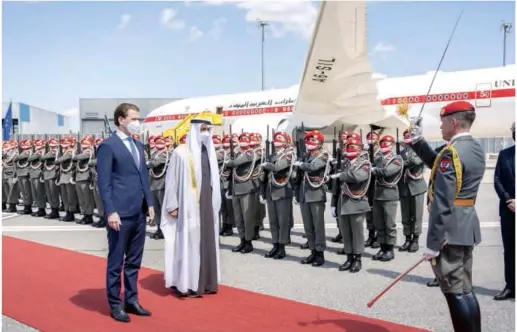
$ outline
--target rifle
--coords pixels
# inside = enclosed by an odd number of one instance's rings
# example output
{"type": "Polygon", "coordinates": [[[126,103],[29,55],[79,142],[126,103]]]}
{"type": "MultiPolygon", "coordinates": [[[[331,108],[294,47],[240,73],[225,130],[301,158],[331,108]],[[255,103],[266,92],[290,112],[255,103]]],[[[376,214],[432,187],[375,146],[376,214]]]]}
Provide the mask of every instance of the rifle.
{"type": "MultiPolygon", "coordinates": [[[[297,131],[301,131],[301,135],[297,135],[297,161],[303,162],[305,158],[306,153],[305,136],[305,129],[303,121],[301,124],[300,130],[297,129],[297,131]]],[[[295,183],[297,185],[301,186],[301,185],[303,181],[303,173],[299,169],[296,174],[295,183]]]]}
{"type": "MultiPolygon", "coordinates": [[[[263,178],[261,182],[260,194],[263,199],[266,199],[267,184],[269,176],[269,171],[263,169],[263,178]]],[[[264,161],[269,163],[271,159],[270,151],[271,147],[271,143],[269,139],[269,125],[267,125],[267,131],[265,145],[265,159],[264,161]]]]}
{"type": "MultiPolygon", "coordinates": [[[[229,172],[228,177],[228,188],[227,193],[228,191],[228,195],[230,198],[233,194],[233,174],[234,170],[232,168],[229,172]]],[[[233,143],[232,130],[232,125],[229,125],[230,141],[230,161],[233,160],[234,160],[235,156],[233,143]]]]}
{"type": "Polygon", "coordinates": [[[400,155],[400,150],[399,133],[399,129],[397,126],[396,131],[396,154],[399,155],[400,155]]]}
{"type": "Polygon", "coordinates": [[[151,156],[150,139],[150,136],[149,131],[146,132],[147,144],[146,142],[145,147],[147,154],[147,155],[150,160],[151,156]]]}

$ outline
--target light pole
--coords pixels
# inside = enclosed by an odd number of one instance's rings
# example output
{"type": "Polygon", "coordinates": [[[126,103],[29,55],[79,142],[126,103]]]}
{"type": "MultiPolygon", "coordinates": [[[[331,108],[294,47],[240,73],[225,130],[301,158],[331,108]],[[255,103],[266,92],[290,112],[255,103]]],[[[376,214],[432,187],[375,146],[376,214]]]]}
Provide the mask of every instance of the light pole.
{"type": "Polygon", "coordinates": [[[265,86],[264,73],[265,72],[264,65],[264,54],[265,34],[265,29],[267,25],[269,25],[270,24],[266,22],[259,19],[258,20],[258,26],[261,31],[261,90],[263,91],[265,90],[265,86]]]}
{"type": "Polygon", "coordinates": [[[511,32],[512,25],[513,24],[502,21],[501,24],[501,29],[503,32],[503,68],[506,64],[506,48],[507,34],[511,32]]]}

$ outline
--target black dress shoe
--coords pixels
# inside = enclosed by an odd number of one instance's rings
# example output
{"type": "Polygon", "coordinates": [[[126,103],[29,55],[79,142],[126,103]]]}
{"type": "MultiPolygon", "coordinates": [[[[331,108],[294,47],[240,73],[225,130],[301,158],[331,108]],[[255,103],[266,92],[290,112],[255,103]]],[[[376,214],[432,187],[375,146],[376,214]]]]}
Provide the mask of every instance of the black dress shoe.
{"type": "Polygon", "coordinates": [[[142,307],[138,302],[134,302],[136,303],[125,304],[125,308],[124,308],[127,313],[134,314],[140,316],[151,316],[151,312],[142,307]]]}
{"type": "Polygon", "coordinates": [[[426,286],[429,287],[438,287],[439,285],[439,284],[436,278],[431,281],[427,282],[426,286]]]}
{"type": "Polygon", "coordinates": [[[515,292],[512,290],[508,288],[506,288],[501,291],[501,292],[494,296],[494,300],[499,301],[510,299],[514,299],[515,297],[515,292]]]}
{"type": "Polygon", "coordinates": [[[114,320],[121,322],[128,323],[130,322],[130,318],[125,311],[119,308],[117,308],[111,310],[110,315],[114,320]]]}
{"type": "Polygon", "coordinates": [[[405,242],[400,246],[398,250],[401,252],[408,251],[409,248],[411,244],[412,238],[410,235],[405,237],[405,242]]]}

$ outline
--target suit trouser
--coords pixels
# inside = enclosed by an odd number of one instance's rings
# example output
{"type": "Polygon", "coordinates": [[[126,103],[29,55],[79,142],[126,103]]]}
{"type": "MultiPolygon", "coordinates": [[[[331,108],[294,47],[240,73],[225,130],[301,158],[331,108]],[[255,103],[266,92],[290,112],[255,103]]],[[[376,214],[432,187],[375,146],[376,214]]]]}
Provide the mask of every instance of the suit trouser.
{"type": "Polygon", "coordinates": [[[165,189],[161,189],[159,190],[155,190],[151,191],[153,203],[154,203],[155,218],[155,222],[158,228],[159,229],[160,229],[161,217],[162,217],[161,213],[164,197],[165,189]]]}
{"type": "Polygon", "coordinates": [[[257,225],[257,219],[256,215],[257,209],[257,204],[259,193],[257,192],[241,195],[232,195],[232,204],[234,213],[235,221],[238,231],[239,236],[240,238],[248,241],[252,241],[255,236],[255,228],[257,225]]]}
{"type": "Polygon", "coordinates": [[[300,203],[300,205],[304,229],[310,250],[324,251],[326,248],[325,219],[324,218],[325,206],[325,202],[314,202],[312,203],[300,203]]]}
{"type": "Polygon", "coordinates": [[[345,254],[354,254],[358,255],[363,254],[365,249],[364,226],[364,213],[358,213],[360,214],[340,215],[339,218],[339,226],[342,234],[343,240],[344,250],[345,254]]]}
{"type": "Polygon", "coordinates": [[[473,256],[473,246],[467,246],[447,245],[442,248],[439,256],[435,258],[436,264],[431,266],[437,280],[443,293],[460,294],[472,292],[472,278],[473,256]]]}
{"type": "Polygon", "coordinates": [[[515,290],[515,221],[515,213],[510,210],[506,207],[500,209],[501,225],[501,231],[504,253],[504,273],[505,277],[506,287],[512,290],[515,290]]]}
{"type": "Polygon", "coordinates": [[[287,198],[274,201],[269,199],[267,202],[267,207],[272,238],[273,244],[277,243],[286,245],[291,242],[290,237],[291,224],[293,207],[292,206],[292,198],[287,198]]]}
{"type": "Polygon", "coordinates": [[[397,240],[396,219],[398,200],[387,201],[374,200],[373,218],[375,229],[377,233],[378,239],[380,244],[395,245],[397,240]]]}
{"type": "Polygon", "coordinates": [[[422,224],[424,204],[424,193],[414,196],[409,195],[400,197],[401,211],[403,230],[403,234],[406,236],[415,235],[419,236],[422,232],[422,224]]]}
{"type": "Polygon", "coordinates": [[[44,186],[45,186],[46,197],[49,203],[51,208],[56,209],[58,209],[60,204],[60,187],[55,184],[56,179],[54,178],[52,179],[45,180],[44,186]]]}
{"type": "Polygon", "coordinates": [[[32,189],[35,200],[36,206],[38,209],[42,209],[46,207],[45,186],[44,182],[40,181],[40,178],[32,178],[31,181],[32,189]]]}
{"type": "Polygon", "coordinates": [[[144,214],[140,213],[138,216],[125,218],[121,218],[121,225],[119,231],[115,231],[111,227],[107,226],[108,250],[106,280],[106,289],[110,308],[120,307],[122,303],[120,299],[122,265],[124,270],[124,298],[125,303],[133,303],[138,301],[138,292],[137,288],[138,274],[141,264],[144,249],[146,233],[146,219],[144,214]]]}

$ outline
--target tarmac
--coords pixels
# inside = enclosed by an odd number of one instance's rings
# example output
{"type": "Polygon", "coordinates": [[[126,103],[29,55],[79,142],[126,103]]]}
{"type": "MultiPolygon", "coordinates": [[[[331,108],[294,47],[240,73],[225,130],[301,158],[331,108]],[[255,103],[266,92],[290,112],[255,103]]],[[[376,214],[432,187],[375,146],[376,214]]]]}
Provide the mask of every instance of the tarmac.
{"type": "MultiPolygon", "coordinates": [[[[356,274],[338,272],[337,268],[346,258],[336,254],[341,245],[330,242],[330,238],[337,234],[336,224],[327,205],[326,211],[328,246],[325,265],[317,268],[299,264],[300,260],[309,253],[298,248],[304,241],[299,207],[295,206],[295,227],[292,233],[292,243],[287,249],[288,256],[283,260],[278,261],[264,258],[264,254],[271,248],[270,233],[265,219],[265,230],[261,232],[261,239],[254,242],[255,251],[246,255],[231,252],[231,248],[239,243],[237,236],[221,237],[221,262],[222,284],[320,306],[423,328],[438,332],[451,332],[452,328],[445,299],[438,288],[429,288],[424,285],[433,278],[429,263],[421,264],[386,294],[369,310],[365,304],[401,273],[421,258],[427,230],[427,211],[424,216],[424,227],[420,250],[416,253],[396,253],[395,260],[387,263],[372,261],[370,257],[377,251],[369,248],[363,259],[363,270],[356,274]]],[[[506,332],[515,331],[515,300],[496,302],[492,297],[504,287],[503,258],[498,212],[498,199],[491,183],[481,184],[477,200],[476,208],[481,221],[482,233],[482,243],[474,250],[474,282],[481,307],[484,332],[506,332]]],[[[103,257],[107,257],[107,241],[105,229],[96,229],[91,227],[33,217],[2,213],[2,230],[5,235],[103,257]]],[[[147,239],[142,264],[147,267],[163,271],[163,240],[147,239]]],[[[24,324],[3,316],[3,331],[36,331],[24,324]]],[[[399,215],[398,244],[404,242],[399,215]]]]}

